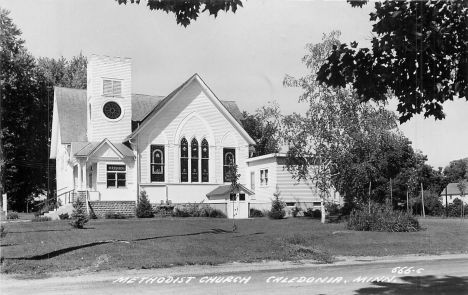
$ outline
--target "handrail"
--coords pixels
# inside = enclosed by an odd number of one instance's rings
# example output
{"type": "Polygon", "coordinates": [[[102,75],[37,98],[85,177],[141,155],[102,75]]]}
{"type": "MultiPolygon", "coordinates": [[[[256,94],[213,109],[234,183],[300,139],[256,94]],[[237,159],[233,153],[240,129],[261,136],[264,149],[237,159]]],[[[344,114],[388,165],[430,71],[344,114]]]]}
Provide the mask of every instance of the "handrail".
{"type": "Polygon", "coordinates": [[[55,196],[57,197],[47,199],[42,202],[39,203],[34,206],[38,206],[48,202],[54,200],[63,195],[67,193],[71,193],[70,192],[75,190],[76,189],[71,189],[73,190],[70,190],[60,194],[60,195],[55,196]]]}

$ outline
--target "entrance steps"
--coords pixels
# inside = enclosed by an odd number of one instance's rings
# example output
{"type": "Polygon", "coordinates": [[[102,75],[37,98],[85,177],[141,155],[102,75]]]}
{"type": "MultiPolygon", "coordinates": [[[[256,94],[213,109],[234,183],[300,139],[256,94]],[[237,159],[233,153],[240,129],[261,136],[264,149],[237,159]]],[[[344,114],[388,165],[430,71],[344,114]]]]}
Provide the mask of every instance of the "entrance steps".
{"type": "Polygon", "coordinates": [[[73,209],[73,205],[70,203],[59,207],[58,209],[54,209],[54,211],[50,211],[44,214],[44,216],[51,217],[53,221],[54,220],[60,220],[60,219],[59,215],[63,214],[68,213],[69,216],[71,216],[73,209]]]}

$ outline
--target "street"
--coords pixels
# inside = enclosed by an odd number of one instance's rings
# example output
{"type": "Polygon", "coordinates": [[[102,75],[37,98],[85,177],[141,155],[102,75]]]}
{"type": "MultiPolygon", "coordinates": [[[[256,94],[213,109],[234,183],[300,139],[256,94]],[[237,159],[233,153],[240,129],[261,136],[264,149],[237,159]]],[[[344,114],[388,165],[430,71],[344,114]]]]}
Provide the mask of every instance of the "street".
{"type": "Polygon", "coordinates": [[[357,258],[341,261],[333,265],[319,265],[308,262],[299,263],[285,262],[270,262],[247,264],[236,263],[217,266],[192,266],[144,270],[129,270],[106,272],[78,272],[63,274],[42,278],[28,278],[11,275],[1,275],[1,294],[134,294],[285,294],[289,293],[302,294],[468,294],[468,255],[460,254],[458,255],[430,256],[410,256],[387,258],[357,258]]]}

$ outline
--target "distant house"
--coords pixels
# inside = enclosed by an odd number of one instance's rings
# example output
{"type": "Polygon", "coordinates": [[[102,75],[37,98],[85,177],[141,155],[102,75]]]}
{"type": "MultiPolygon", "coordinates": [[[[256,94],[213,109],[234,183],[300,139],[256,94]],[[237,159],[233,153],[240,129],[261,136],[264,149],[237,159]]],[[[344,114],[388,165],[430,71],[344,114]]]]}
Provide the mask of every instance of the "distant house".
{"type": "Polygon", "coordinates": [[[460,191],[458,187],[458,183],[449,183],[447,187],[443,190],[440,196],[442,198],[442,202],[445,206],[448,204],[452,204],[454,199],[458,198],[458,199],[462,200],[465,204],[468,204],[466,195],[468,195],[468,187],[467,187],[465,192],[465,196],[463,198],[460,194],[460,191]]]}
{"type": "Polygon", "coordinates": [[[145,95],[132,93],[131,59],[93,55],[88,59],[87,90],[55,87],[50,159],[56,159],[57,195],[63,206],[57,212],[71,211],[71,201],[78,196],[88,199],[87,208],[102,216],[107,211],[121,212],[130,215],[135,209],[141,190],[146,191],[151,203],[156,204],[169,202],[173,204],[204,202],[229,214],[233,206],[239,206],[234,218],[247,218],[251,207],[269,208],[275,187],[279,185],[283,198],[290,204],[298,200],[315,206],[321,201],[305,186],[295,186],[290,174],[282,168],[285,156],[275,154],[249,159],[249,153],[255,143],[241,125],[242,116],[236,102],[219,100],[199,75],[195,74],[166,96],[145,95]],[[236,194],[243,195],[242,200],[233,203],[226,189],[230,185],[227,174],[230,163],[237,163],[240,175],[239,183],[244,185],[236,194]]]}

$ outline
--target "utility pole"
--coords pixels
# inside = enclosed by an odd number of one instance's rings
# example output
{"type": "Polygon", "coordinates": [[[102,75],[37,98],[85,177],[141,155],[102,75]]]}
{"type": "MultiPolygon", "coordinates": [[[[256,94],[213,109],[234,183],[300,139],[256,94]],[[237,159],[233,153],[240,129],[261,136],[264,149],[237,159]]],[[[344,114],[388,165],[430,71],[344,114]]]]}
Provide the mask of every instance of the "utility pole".
{"type": "Polygon", "coordinates": [[[446,199],[445,212],[446,210],[446,217],[448,217],[448,200],[447,198],[448,184],[445,189],[446,193],[445,195],[446,199]]]}
{"type": "Polygon", "coordinates": [[[425,215],[424,200],[423,185],[423,183],[421,183],[421,187],[422,201],[422,206],[423,216],[425,219],[425,215]]]}
{"type": "Polygon", "coordinates": [[[407,190],[407,213],[409,210],[409,193],[407,190]]]}

